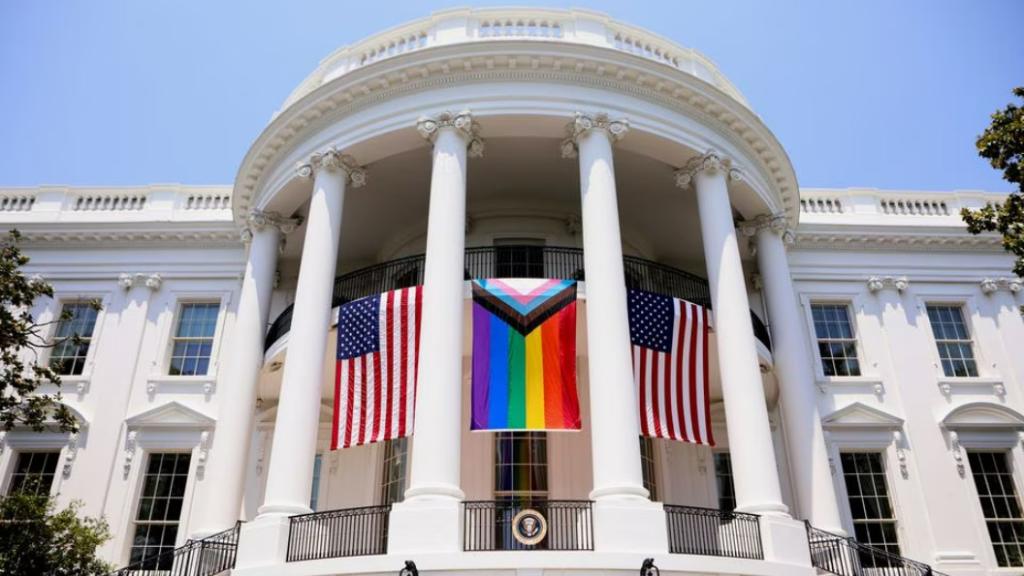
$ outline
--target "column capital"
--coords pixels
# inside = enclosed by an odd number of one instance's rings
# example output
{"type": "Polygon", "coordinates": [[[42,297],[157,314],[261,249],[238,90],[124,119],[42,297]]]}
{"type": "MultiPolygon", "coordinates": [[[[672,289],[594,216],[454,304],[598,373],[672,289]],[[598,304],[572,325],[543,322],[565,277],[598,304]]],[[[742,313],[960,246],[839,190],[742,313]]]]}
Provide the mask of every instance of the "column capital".
{"type": "Polygon", "coordinates": [[[480,125],[473,117],[472,113],[467,109],[456,114],[449,111],[444,111],[434,116],[422,116],[417,120],[416,128],[422,137],[433,144],[439,132],[444,128],[453,128],[466,140],[469,157],[482,157],[484,150],[484,142],[480,136],[480,125]]]}
{"type": "Polygon", "coordinates": [[[578,139],[591,131],[598,130],[603,131],[613,143],[619,140],[629,131],[629,120],[624,118],[614,120],[605,112],[590,114],[576,111],[574,118],[566,127],[566,138],[561,142],[562,158],[575,158],[578,153],[578,139]]]}
{"type": "Polygon", "coordinates": [[[329,147],[323,151],[312,154],[307,162],[298,162],[295,170],[299,176],[306,179],[312,179],[321,170],[332,172],[336,170],[342,171],[352,186],[356,188],[364,186],[366,182],[366,176],[365,169],[356,162],[354,158],[332,147],[329,147]]]}
{"type": "Polygon", "coordinates": [[[756,216],[755,218],[738,223],[737,230],[744,236],[748,238],[754,238],[761,230],[768,230],[782,238],[783,242],[787,244],[792,244],[795,240],[795,235],[793,230],[788,227],[788,221],[785,215],[781,213],[765,214],[756,216]]]}
{"type": "Polygon", "coordinates": [[[691,158],[685,165],[674,172],[676,186],[683,189],[689,188],[698,172],[706,172],[712,174],[721,172],[726,174],[729,180],[736,181],[742,179],[742,172],[734,167],[731,159],[714,150],[708,150],[705,154],[691,158]]]}
{"type": "Polygon", "coordinates": [[[270,211],[252,210],[246,218],[246,225],[242,230],[240,235],[243,242],[247,244],[251,242],[256,232],[261,231],[269,227],[275,228],[281,233],[282,237],[294,231],[302,222],[302,217],[289,218],[284,216],[277,212],[270,211]]]}

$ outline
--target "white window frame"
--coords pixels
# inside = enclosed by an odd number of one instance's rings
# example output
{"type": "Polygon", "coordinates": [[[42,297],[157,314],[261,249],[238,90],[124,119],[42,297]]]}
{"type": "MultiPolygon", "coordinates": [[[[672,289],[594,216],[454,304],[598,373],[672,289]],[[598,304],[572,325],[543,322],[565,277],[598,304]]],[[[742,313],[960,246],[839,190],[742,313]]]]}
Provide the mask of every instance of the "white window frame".
{"type": "Polygon", "coordinates": [[[112,526],[112,533],[119,534],[120,542],[115,549],[120,550],[121,564],[127,564],[130,557],[145,474],[150,455],[154,453],[191,453],[189,469],[174,548],[182,546],[189,536],[199,467],[204,463],[206,449],[203,445],[204,429],[194,428],[153,426],[155,427],[128,428],[126,437],[122,439],[126,444],[123,463],[129,488],[126,496],[130,499],[123,508],[125,513],[120,524],[120,530],[112,526]]]}
{"type": "Polygon", "coordinates": [[[895,476],[894,471],[905,465],[898,451],[902,449],[903,429],[888,425],[867,425],[858,427],[837,425],[826,429],[826,443],[828,456],[833,473],[833,486],[839,503],[841,519],[844,529],[851,535],[855,534],[848,493],[842,472],[840,453],[847,452],[870,452],[882,454],[887,491],[896,523],[897,540],[901,550],[905,552],[911,543],[907,533],[906,516],[903,512],[899,495],[898,481],[905,478],[895,476]]]}
{"type": "Polygon", "coordinates": [[[813,291],[800,294],[799,298],[802,308],[810,352],[815,360],[814,365],[816,384],[822,393],[833,387],[852,388],[863,388],[876,394],[884,390],[883,379],[877,367],[877,362],[871,359],[862,337],[864,333],[861,318],[865,311],[865,302],[862,292],[827,292],[813,291]],[[817,335],[813,319],[811,304],[842,304],[847,306],[851,326],[855,337],[857,353],[861,371],[860,376],[826,376],[823,369],[821,356],[818,350],[817,335]]]}
{"type": "Polygon", "coordinates": [[[154,357],[154,371],[147,379],[147,392],[155,394],[165,385],[190,384],[200,388],[208,395],[212,393],[216,385],[220,364],[220,359],[228,313],[230,309],[233,292],[229,290],[219,291],[202,290],[204,291],[173,291],[167,296],[158,321],[158,350],[154,357]],[[169,372],[174,340],[174,335],[183,305],[193,303],[211,303],[217,302],[219,307],[207,375],[170,375],[169,372]]]}
{"type": "MultiPolygon", "coordinates": [[[[68,386],[74,386],[74,393],[83,394],[89,389],[97,355],[97,350],[100,345],[106,314],[111,304],[111,293],[107,291],[88,291],[62,290],[58,292],[56,286],[54,297],[38,304],[33,309],[33,316],[39,324],[51,323],[46,329],[44,334],[47,344],[52,344],[56,337],[60,315],[65,304],[69,304],[93,301],[99,301],[101,308],[98,312],[86,357],[82,373],[77,375],[60,375],[63,390],[68,391],[68,386]]],[[[49,366],[52,350],[49,346],[39,353],[38,361],[40,365],[49,366]]],[[[44,385],[37,392],[47,394],[57,392],[56,386],[44,385]]],[[[32,357],[25,357],[25,361],[32,362],[32,357]]]]}
{"type": "Polygon", "coordinates": [[[962,292],[937,291],[920,294],[916,298],[918,326],[924,326],[936,381],[942,393],[948,398],[954,390],[962,390],[974,393],[983,393],[987,391],[994,395],[1001,395],[1006,392],[1001,375],[993,371],[991,360],[978,340],[978,329],[977,320],[980,315],[975,296],[962,292]],[[970,337],[974,357],[978,372],[977,377],[946,376],[942,367],[938,346],[927,310],[928,305],[957,306],[961,308],[965,326],[970,337]]]}
{"type": "Polygon", "coordinates": [[[4,438],[0,438],[0,495],[8,494],[19,454],[27,452],[58,452],[57,465],[49,492],[50,496],[56,496],[60,491],[64,481],[70,474],[70,464],[73,459],[70,452],[75,449],[71,446],[71,435],[51,430],[40,432],[19,428],[2,434],[4,438]]]}

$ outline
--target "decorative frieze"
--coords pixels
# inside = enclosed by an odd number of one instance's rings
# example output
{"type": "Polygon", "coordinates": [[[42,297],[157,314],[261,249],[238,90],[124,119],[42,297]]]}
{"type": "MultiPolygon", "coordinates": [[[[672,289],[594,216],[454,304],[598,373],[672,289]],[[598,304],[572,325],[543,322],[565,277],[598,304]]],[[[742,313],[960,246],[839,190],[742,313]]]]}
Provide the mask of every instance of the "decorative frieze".
{"type": "Polygon", "coordinates": [[[743,178],[739,169],[733,167],[731,159],[722,155],[714,150],[709,150],[705,154],[691,158],[685,165],[674,172],[676,186],[683,189],[687,189],[691,186],[696,175],[701,172],[715,173],[725,171],[730,181],[737,181],[743,178]]]}
{"type": "Polygon", "coordinates": [[[453,128],[467,141],[468,156],[475,158],[482,157],[484,152],[484,142],[480,136],[480,125],[473,117],[469,110],[464,110],[458,113],[447,111],[442,112],[434,116],[421,116],[417,121],[416,128],[422,137],[432,143],[441,129],[446,128],[453,128]]]}
{"type": "Polygon", "coordinates": [[[902,293],[908,289],[909,285],[909,279],[905,276],[896,277],[892,276],[870,276],[867,281],[867,286],[870,292],[877,293],[886,288],[891,288],[896,290],[897,292],[902,293]]]}
{"type": "Polygon", "coordinates": [[[578,153],[578,139],[593,130],[601,130],[605,132],[613,143],[619,140],[629,131],[629,123],[627,119],[612,119],[608,114],[603,112],[592,114],[587,114],[580,112],[576,112],[573,120],[566,127],[566,137],[561,144],[562,158],[575,158],[578,153]]]}
{"type": "Polygon", "coordinates": [[[159,273],[146,274],[142,273],[121,273],[118,277],[117,281],[119,286],[126,291],[136,287],[144,286],[154,292],[158,291],[162,286],[163,279],[159,273]]]}
{"type": "Polygon", "coordinates": [[[307,162],[297,164],[296,171],[299,176],[306,179],[313,179],[316,173],[322,170],[330,172],[340,170],[345,174],[349,182],[356,188],[364,186],[366,182],[366,176],[365,169],[358,164],[353,157],[347,155],[332,147],[329,147],[323,151],[312,154],[307,162]]]}
{"type": "Polygon", "coordinates": [[[987,295],[991,295],[1000,290],[1005,290],[1014,295],[1020,293],[1024,284],[1020,278],[984,278],[980,283],[980,287],[982,292],[987,295]]]}

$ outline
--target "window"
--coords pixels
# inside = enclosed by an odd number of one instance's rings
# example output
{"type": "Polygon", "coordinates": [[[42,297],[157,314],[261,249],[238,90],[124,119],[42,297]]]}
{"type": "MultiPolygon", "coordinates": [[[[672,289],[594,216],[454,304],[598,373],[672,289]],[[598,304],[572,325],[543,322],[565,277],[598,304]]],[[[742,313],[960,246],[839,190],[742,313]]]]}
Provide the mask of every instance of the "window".
{"type": "Polygon", "coordinates": [[[828,376],[861,376],[856,340],[850,319],[848,306],[844,304],[812,304],[811,309],[820,357],[824,374],[828,376]]]}
{"type": "MultiPolygon", "coordinates": [[[[895,555],[900,555],[900,549],[897,538],[895,515],[889,499],[884,467],[881,453],[856,453],[840,453],[842,471],[848,497],[855,538],[861,543],[881,549],[895,555]]],[[[864,555],[861,562],[876,562],[871,555],[864,555]]]]}
{"type": "Polygon", "coordinates": [[[1009,467],[1008,452],[980,452],[968,451],[968,460],[997,562],[1000,567],[1024,566],[1024,521],[1013,478],[1009,467]]]}
{"type": "Polygon", "coordinates": [[[136,516],[134,537],[132,543],[130,563],[143,562],[141,568],[151,570],[171,570],[174,555],[164,554],[173,550],[177,536],[190,463],[190,453],[154,453],[149,456],[136,516]]]}
{"type": "Polygon", "coordinates": [[[718,501],[718,509],[725,511],[733,511],[736,507],[736,501],[730,454],[726,452],[719,452],[714,454],[714,463],[718,501]]]}
{"type": "Polygon", "coordinates": [[[79,375],[83,373],[85,363],[94,330],[98,312],[90,303],[85,302],[65,303],[62,308],[62,316],[69,316],[58,322],[54,343],[49,360],[49,367],[61,375],[79,375]]]}
{"type": "Polygon", "coordinates": [[[318,502],[323,458],[322,454],[316,454],[314,461],[310,501],[310,509],[314,512],[318,510],[318,502]]]}
{"type": "Polygon", "coordinates": [[[49,494],[53,481],[59,457],[59,451],[50,451],[46,452],[21,452],[17,454],[17,458],[8,491],[9,494],[20,493],[28,493],[38,495],[45,495],[49,494]]]}
{"type": "Polygon", "coordinates": [[[548,489],[546,442],[546,434],[541,432],[503,432],[497,434],[495,449],[495,499],[524,501],[546,498],[548,489]]]}
{"type": "Polygon", "coordinates": [[[657,493],[657,481],[655,463],[655,453],[654,438],[640,437],[640,450],[643,486],[648,490],[651,500],[655,502],[658,498],[657,493]]]}
{"type": "Polygon", "coordinates": [[[381,492],[381,503],[387,505],[402,501],[404,497],[408,465],[408,443],[407,438],[399,438],[385,443],[384,450],[381,492]]]}
{"type": "Polygon", "coordinates": [[[495,278],[544,278],[545,274],[543,241],[539,241],[535,239],[507,239],[495,241],[495,278]]]}
{"type": "Polygon", "coordinates": [[[172,351],[169,371],[170,375],[182,375],[187,376],[207,374],[211,355],[219,310],[219,303],[186,303],[181,306],[177,325],[172,342],[172,351]]]}
{"type": "Polygon", "coordinates": [[[938,305],[928,304],[927,312],[937,346],[944,373],[946,377],[977,377],[978,373],[972,347],[971,338],[966,326],[961,307],[956,305],[938,305]]]}

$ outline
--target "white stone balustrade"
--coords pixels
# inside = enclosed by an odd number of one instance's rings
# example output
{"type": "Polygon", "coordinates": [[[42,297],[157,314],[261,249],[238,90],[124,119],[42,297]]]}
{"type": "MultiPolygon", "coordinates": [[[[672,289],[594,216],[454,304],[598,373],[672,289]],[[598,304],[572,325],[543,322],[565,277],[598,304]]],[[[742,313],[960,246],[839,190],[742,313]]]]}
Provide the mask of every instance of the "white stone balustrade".
{"type": "Polygon", "coordinates": [[[217,186],[149,185],[138,187],[58,187],[14,188],[0,189],[0,223],[9,224],[59,222],[63,223],[108,221],[114,223],[192,221],[196,219],[231,222],[231,186],[217,186]]]}

